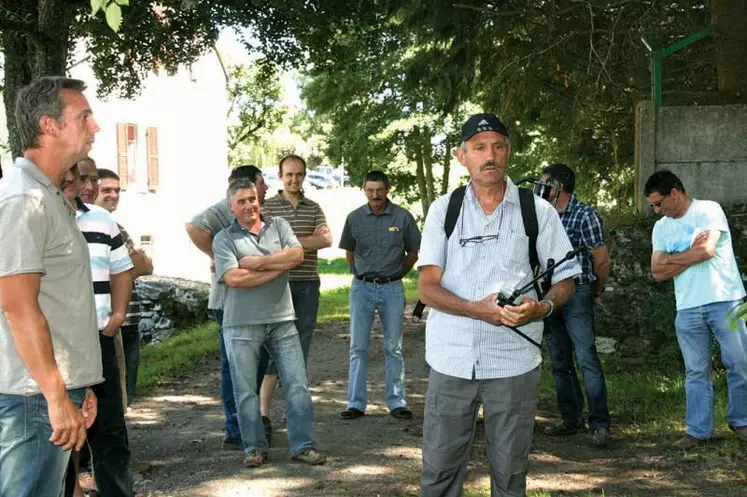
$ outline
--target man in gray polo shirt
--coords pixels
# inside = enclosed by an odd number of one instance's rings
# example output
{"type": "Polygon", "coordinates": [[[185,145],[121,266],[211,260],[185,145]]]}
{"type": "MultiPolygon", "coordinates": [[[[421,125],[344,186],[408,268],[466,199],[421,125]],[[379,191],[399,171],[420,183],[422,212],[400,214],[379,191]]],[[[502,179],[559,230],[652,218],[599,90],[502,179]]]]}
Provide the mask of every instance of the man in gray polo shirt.
{"type": "MultiPolygon", "coordinates": [[[[210,257],[211,284],[208,305],[208,309],[212,310],[219,328],[220,372],[220,390],[223,403],[225,419],[225,434],[222,444],[223,448],[229,450],[243,450],[237,416],[236,407],[233,396],[233,389],[228,361],[226,355],[222,330],[224,285],[216,280],[212,248],[214,236],[222,230],[230,226],[235,217],[228,207],[228,201],[224,198],[193,217],[185,226],[188,235],[197,248],[210,257]]],[[[231,172],[228,179],[229,185],[239,179],[246,179],[255,183],[260,204],[263,204],[267,188],[262,176],[260,169],[252,165],[235,167],[231,172]]],[[[268,359],[266,352],[262,357],[258,370],[257,388],[258,392],[265,372],[268,359]]]]}
{"type": "Polygon", "coordinates": [[[392,203],[387,197],[390,186],[388,178],[382,171],[370,171],[364,178],[363,187],[368,203],[351,212],[347,217],[341,237],[339,247],[346,250],[346,259],[354,276],[350,291],[350,352],[348,402],[348,409],[340,413],[341,419],[356,419],[365,415],[367,400],[366,384],[368,351],[375,313],[378,309],[383,329],[385,361],[386,401],[391,415],[398,419],[407,420],[412,419],[412,412],[406,408],[404,369],[404,362],[402,352],[402,329],[404,318],[405,298],[402,278],[410,271],[417,260],[421,235],[413,217],[408,211],[392,203]]]}
{"type": "Polygon", "coordinates": [[[303,249],[287,221],[282,218],[260,216],[260,206],[256,186],[247,180],[237,180],[228,188],[228,206],[236,218],[230,227],[217,234],[212,245],[217,279],[226,284],[223,306],[223,335],[231,374],[240,430],[246,456],[244,462],[247,467],[257,467],[267,459],[268,445],[261,417],[255,382],[261,350],[264,345],[277,366],[285,395],[289,444],[292,459],[312,465],[325,463],[326,458],[316,450],[314,410],[306,379],[302,349],[294,322],[295,317],[288,280],[288,271],[303,262],[303,249]]]}
{"type": "Polygon", "coordinates": [[[89,387],[103,381],[101,359],[89,257],[85,239],[75,224],[75,212],[69,208],[59,188],[63,174],[88,153],[99,130],[83,92],[86,86],[82,81],[56,77],[37,79],[18,93],[15,115],[24,155],[0,182],[0,300],[0,416],[0,497],[60,496],[71,448],[80,449],[86,440],[86,430],[96,416],[96,400],[89,387]]]}

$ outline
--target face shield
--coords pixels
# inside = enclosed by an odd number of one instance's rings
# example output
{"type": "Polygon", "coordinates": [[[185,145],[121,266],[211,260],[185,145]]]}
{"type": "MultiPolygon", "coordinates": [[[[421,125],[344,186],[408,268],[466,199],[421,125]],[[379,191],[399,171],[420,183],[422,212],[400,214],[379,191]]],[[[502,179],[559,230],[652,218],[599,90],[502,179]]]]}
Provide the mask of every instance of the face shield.
{"type": "Polygon", "coordinates": [[[532,181],[533,187],[533,193],[547,201],[555,207],[561,186],[559,181],[547,178],[549,179],[532,181]]]}

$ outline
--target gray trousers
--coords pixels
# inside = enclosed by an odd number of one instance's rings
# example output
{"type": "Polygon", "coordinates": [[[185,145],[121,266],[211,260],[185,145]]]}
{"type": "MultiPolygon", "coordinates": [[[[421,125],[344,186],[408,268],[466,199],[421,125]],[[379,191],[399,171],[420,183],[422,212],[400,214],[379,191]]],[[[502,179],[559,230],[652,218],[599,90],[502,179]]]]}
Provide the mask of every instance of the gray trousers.
{"type": "Polygon", "coordinates": [[[485,435],[491,471],[491,497],[520,497],[525,495],[528,458],[531,448],[540,372],[540,367],[517,377],[483,380],[468,380],[445,375],[431,369],[426,399],[424,426],[423,469],[421,483],[421,497],[456,497],[462,494],[472,442],[474,437],[477,415],[480,404],[484,406],[485,435]]]}

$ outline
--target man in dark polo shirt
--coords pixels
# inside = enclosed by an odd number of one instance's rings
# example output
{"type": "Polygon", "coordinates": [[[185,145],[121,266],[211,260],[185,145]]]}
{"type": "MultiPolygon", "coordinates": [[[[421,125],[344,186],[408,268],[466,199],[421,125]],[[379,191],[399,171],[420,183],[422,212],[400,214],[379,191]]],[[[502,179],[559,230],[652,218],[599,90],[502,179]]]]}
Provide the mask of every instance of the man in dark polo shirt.
{"type": "Polygon", "coordinates": [[[367,400],[366,384],[368,351],[375,312],[378,311],[383,329],[386,370],[386,401],[391,415],[398,419],[408,420],[412,418],[412,412],[406,408],[404,372],[404,362],[402,352],[402,328],[404,319],[405,297],[402,279],[412,268],[417,260],[421,237],[420,232],[412,215],[404,209],[392,203],[387,196],[390,186],[388,177],[382,171],[370,171],[364,178],[363,187],[368,203],[351,212],[346,219],[339,247],[346,250],[346,259],[354,275],[350,291],[350,354],[348,400],[348,409],[340,413],[341,419],[355,419],[365,415],[367,400]]]}
{"type": "Polygon", "coordinates": [[[248,467],[257,467],[267,460],[268,445],[261,417],[255,382],[262,346],[266,348],[277,365],[285,394],[288,436],[291,455],[294,460],[313,465],[325,463],[326,459],[315,447],[315,422],[313,405],[307,384],[302,351],[294,321],[295,317],[288,281],[288,271],[303,262],[303,249],[287,221],[280,217],[260,216],[260,204],[256,187],[249,180],[238,180],[230,185],[227,196],[229,207],[236,219],[230,226],[216,235],[212,250],[216,266],[216,278],[226,284],[223,305],[223,336],[229,364],[241,436],[245,452],[244,464],[248,467]]]}
{"type": "MultiPolygon", "coordinates": [[[[284,189],[274,196],[266,200],[262,207],[262,212],[267,216],[284,218],[290,225],[304,250],[304,261],[299,265],[289,271],[289,282],[296,319],[296,324],[303,353],[304,363],[306,365],[313,331],[316,326],[320,292],[320,278],[317,270],[318,250],[332,245],[332,236],[320,205],[304,196],[302,186],[306,173],[306,164],[304,159],[297,155],[288,155],[281,159],[279,165],[279,177],[282,181],[284,189]]],[[[271,359],[261,387],[260,397],[261,411],[265,424],[270,426],[270,408],[278,377],[277,368],[271,359]]]]}

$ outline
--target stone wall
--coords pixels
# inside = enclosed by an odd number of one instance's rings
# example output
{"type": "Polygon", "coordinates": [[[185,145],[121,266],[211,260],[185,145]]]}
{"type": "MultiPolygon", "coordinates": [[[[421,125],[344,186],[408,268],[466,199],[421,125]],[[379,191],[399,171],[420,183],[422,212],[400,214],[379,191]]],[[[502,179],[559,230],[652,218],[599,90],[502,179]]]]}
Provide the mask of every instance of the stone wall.
{"type": "MultiPolygon", "coordinates": [[[[608,233],[608,242],[613,262],[612,271],[604,298],[604,306],[596,311],[597,335],[616,338],[621,355],[634,362],[637,357],[642,362],[653,355],[676,352],[677,348],[674,326],[676,308],[672,281],[659,284],[654,281],[650,274],[651,234],[655,218],[646,218],[632,225],[610,229],[608,233]]],[[[733,245],[743,278],[747,269],[747,206],[740,205],[727,208],[727,215],[731,229],[733,245]]]]}
{"type": "Polygon", "coordinates": [[[135,283],[137,291],[142,303],[142,316],[139,328],[146,342],[159,342],[172,332],[189,328],[204,322],[212,317],[207,310],[207,305],[209,293],[209,284],[180,278],[152,276],[138,278],[135,283]]]}

